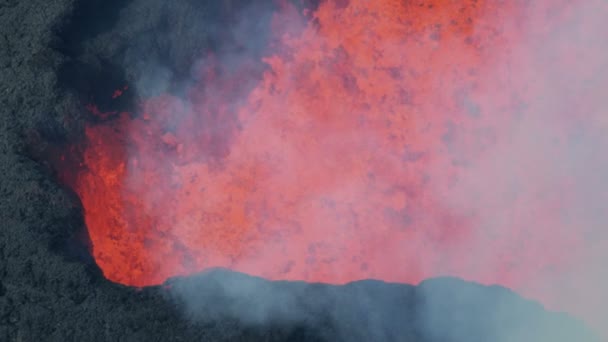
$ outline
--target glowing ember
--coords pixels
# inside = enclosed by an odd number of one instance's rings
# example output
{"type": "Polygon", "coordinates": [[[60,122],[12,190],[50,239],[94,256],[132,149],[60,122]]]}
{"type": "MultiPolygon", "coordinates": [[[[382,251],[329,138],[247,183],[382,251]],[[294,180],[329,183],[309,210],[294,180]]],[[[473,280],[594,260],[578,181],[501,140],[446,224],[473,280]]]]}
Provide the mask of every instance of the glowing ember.
{"type": "MultiPolygon", "coordinates": [[[[512,142],[520,138],[517,127],[529,122],[543,124],[548,112],[536,101],[551,94],[553,85],[541,71],[578,67],[578,58],[588,66],[576,72],[581,80],[592,76],[592,63],[602,63],[591,55],[573,55],[566,50],[583,51],[575,42],[555,43],[565,54],[552,57],[550,70],[529,54],[529,43],[551,39],[556,29],[573,21],[572,1],[535,1],[531,6],[519,1],[358,1],[322,2],[309,25],[281,36],[278,51],[264,61],[270,67],[247,95],[239,96],[238,85],[254,79],[249,69],[217,76],[201,70],[201,84],[193,86],[187,99],[164,95],[146,100],[138,117],[123,115],[119,119],[87,128],[86,169],[80,175],[75,189],[81,197],[95,257],[108,279],[130,285],[158,284],[172,276],[192,273],[211,267],[224,267],[269,278],[340,283],[366,278],[414,283],[431,276],[449,274],[520,289],[572,261],[583,246],[581,232],[569,228],[560,215],[578,195],[568,184],[553,189],[541,181],[547,177],[564,178],[560,172],[547,170],[568,143],[574,108],[553,108],[551,130],[533,143],[522,142],[522,157],[512,164],[505,164],[500,157],[513,158],[512,142]],[[488,208],[502,216],[491,223],[480,208],[488,208]],[[525,149],[533,150],[543,145],[542,154],[527,155],[525,149]],[[496,178],[486,171],[496,167],[496,178]]],[[[277,14],[277,32],[288,32],[282,25],[296,19],[287,11],[277,14]]]]}

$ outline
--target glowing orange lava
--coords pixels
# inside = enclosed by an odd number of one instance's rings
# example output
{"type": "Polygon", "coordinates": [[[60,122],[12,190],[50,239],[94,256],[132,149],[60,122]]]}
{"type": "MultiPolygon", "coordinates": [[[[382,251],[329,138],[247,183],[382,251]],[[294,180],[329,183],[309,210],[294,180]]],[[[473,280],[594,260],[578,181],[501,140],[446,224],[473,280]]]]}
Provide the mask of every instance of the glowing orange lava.
{"type": "MultiPolygon", "coordinates": [[[[528,53],[528,42],[541,41],[572,20],[572,1],[452,1],[352,0],[323,2],[302,28],[286,30],[294,12],[276,13],[276,30],[280,43],[264,61],[269,67],[247,95],[235,96],[234,85],[252,79],[252,72],[241,71],[219,76],[201,70],[201,83],[193,86],[185,99],[165,94],[145,101],[139,114],[87,127],[86,169],[80,174],[76,187],[83,204],[95,258],[109,280],[138,286],[162,283],[168,277],[193,273],[212,267],[224,267],[268,278],[340,283],[367,278],[414,283],[431,276],[451,274],[482,282],[521,288],[528,279],[548,274],[570,262],[582,245],[580,232],[569,229],[560,214],[576,193],[568,184],[555,188],[541,186],[547,170],[538,167],[567,146],[572,107],[555,109],[553,133],[528,147],[546,146],[541,157],[524,157],[510,165],[507,179],[499,154],[518,137],[513,133],[522,121],[541,122],[546,119],[536,100],[550,93],[550,84],[528,53]],[[490,208],[504,217],[495,229],[484,229],[487,218],[476,208],[490,208]],[[482,162],[496,166],[496,179],[489,173],[475,174],[482,162]]],[[[568,54],[567,49],[577,49],[576,43],[568,43],[563,54],[549,60],[558,68],[576,68],[578,57],[589,63],[600,63],[589,56],[568,54]]],[[[581,79],[592,77],[590,66],[577,71],[581,79]]]]}

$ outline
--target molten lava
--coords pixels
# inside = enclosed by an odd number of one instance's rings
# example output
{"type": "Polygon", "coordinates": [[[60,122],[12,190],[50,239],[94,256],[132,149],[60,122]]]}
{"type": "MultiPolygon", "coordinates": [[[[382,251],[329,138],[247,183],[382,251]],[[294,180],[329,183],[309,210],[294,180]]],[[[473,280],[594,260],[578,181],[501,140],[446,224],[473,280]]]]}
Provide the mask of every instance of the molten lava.
{"type": "MultiPolygon", "coordinates": [[[[277,43],[264,61],[267,69],[258,73],[244,63],[223,68],[219,74],[202,69],[199,80],[183,98],[167,94],[145,100],[140,112],[86,128],[85,167],[74,186],[83,203],[95,259],[109,280],[139,286],[162,283],[168,277],[193,273],[212,267],[224,267],[268,278],[340,283],[367,278],[414,283],[428,277],[449,274],[520,289],[575,260],[583,245],[581,232],[564,223],[562,213],[577,196],[574,183],[548,186],[544,178],[566,179],[570,174],[548,168],[568,145],[576,107],[550,109],[551,130],[534,141],[521,141],[537,135],[521,133],[519,127],[544,127],[548,119],[546,106],[537,101],[552,94],[554,86],[575,92],[583,81],[594,77],[591,65],[601,63],[574,41],[555,41],[552,47],[565,53],[540,61],[529,52],[534,42],[554,40],[556,30],[574,21],[573,1],[452,1],[353,0],[323,2],[302,25],[288,24],[300,19],[288,10],[276,14],[277,43]],[[576,70],[577,78],[555,85],[542,70],[576,70]],[[495,222],[482,212],[500,213],[495,222]],[[543,153],[525,155],[540,146],[543,153]]],[[[578,92],[573,97],[594,95],[578,92]]],[[[597,10],[607,10],[598,1],[597,10]]]]}

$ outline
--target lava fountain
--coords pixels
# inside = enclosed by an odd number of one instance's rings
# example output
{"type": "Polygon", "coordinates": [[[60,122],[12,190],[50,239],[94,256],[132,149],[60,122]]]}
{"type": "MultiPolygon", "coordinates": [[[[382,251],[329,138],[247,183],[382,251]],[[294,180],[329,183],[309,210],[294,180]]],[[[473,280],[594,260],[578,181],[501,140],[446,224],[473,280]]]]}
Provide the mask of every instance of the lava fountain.
{"type": "Polygon", "coordinates": [[[230,66],[206,61],[196,72],[197,78],[183,95],[166,94],[144,99],[138,113],[116,115],[115,119],[87,126],[84,165],[74,186],[82,201],[95,259],[109,280],[135,286],[159,284],[168,278],[219,266],[272,279],[341,283],[367,278],[412,283],[437,275],[453,275],[488,284],[497,282],[554,307],[589,315],[592,300],[576,297],[585,288],[600,297],[597,285],[608,278],[584,273],[581,265],[596,265],[607,245],[601,202],[608,199],[600,172],[608,169],[601,148],[608,125],[600,89],[606,89],[606,41],[591,41],[606,25],[596,18],[608,13],[603,1],[438,1],[326,1],[303,16],[287,5],[274,15],[274,42],[260,71],[245,62],[230,66]]]}

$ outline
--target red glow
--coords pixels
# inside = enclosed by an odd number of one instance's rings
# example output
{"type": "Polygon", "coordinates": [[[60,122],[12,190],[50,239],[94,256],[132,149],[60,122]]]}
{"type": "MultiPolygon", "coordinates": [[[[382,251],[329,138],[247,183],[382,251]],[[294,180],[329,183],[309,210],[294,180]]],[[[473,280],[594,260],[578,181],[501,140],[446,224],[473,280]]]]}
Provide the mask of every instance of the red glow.
{"type": "Polygon", "coordinates": [[[116,89],[113,94],[112,97],[114,99],[115,99],[123,95],[124,91],[128,90],[128,86],[125,86],[121,89],[116,89]]]}
{"type": "MultiPolygon", "coordinates": [[[[352,1],[324,2],[314,14],[312,23],[282,35],[277,52],[264,59],[269,68],[245,97],[236,90],[242,81],[252,80],[253,71],[246,65],[231,74],[215,75],[208,70],[201,70],[202,84],[192,87],[187,101],[167,94],[146,100],[138,117],[121,116],[118,120],[87,128],[86,170],[81,173],[76,188],[81,198],[96,260],[109,280],[136,286],[158,284],[172,276],[189,274],[212,267],[224,267],[268,278],[340,283],[367,278],[413,283],[432,276],[447,274],[523,289],[529,280],[566,265],[582,246],[580,232],[567,230],[556,213],[564,210],[575,191],[566,185],[558,189],[535,187],[529,179],[546,177],[536,158],[522,158],[518,165],[512,165],[512,178],[483,180],[488,189],[467,188],[476,160],[486,160],[511,138],[510,131],[522,120],[518,115],[546,93],[548,85],[525,61],[513,57],[528,38],[541,39],[572,18],[566,1],[536,1],[533,9],[519,1],[352,1]],[[479,231],[484,219],[475,206],[499,208],[508,221],[506,230],[479,231]],[[463,190],[464,206],[454,205],[453,193],[463,190]],[[536,16],[534,27],[517,24],[529,21],[521,13],[536,16]],[[490,190],[498,196],[485,196],[483,191],[490,190]]],[[[566,123],[546,151],[548,159],[567,145],[569,108],[555,114],[566,123]]],[[[553,60],[556,66],[576,68],[576,59],[566,52],[553,60]]],[[[277,31],[293,19],[292,14],[277,14],[277,31]]]]}

